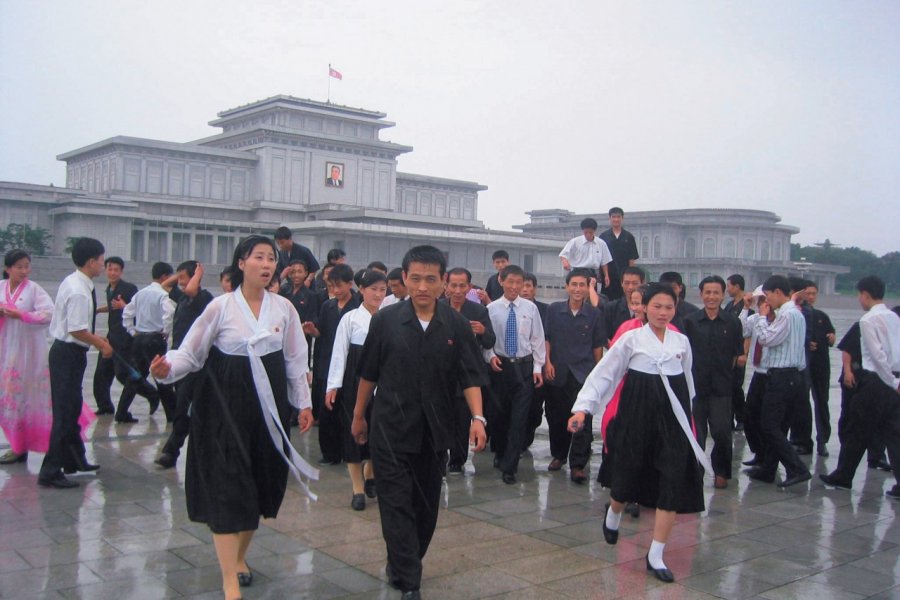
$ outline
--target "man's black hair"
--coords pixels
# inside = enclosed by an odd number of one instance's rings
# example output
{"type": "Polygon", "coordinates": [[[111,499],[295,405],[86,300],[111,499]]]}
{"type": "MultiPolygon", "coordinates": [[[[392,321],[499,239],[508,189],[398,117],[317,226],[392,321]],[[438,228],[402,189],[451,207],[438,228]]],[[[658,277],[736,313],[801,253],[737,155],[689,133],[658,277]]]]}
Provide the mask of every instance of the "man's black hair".
{"type": "Polygon", "coordinates": [[[410,264],[414,262],[427,265],[435,265],[439,266],[439,273],[442,278],[446,271],[446,259],[443,253],[435,247],[428,245],[422,245],[411,248],[404,256],[402,262],[402,271],[408,273],[410,264]]]}
{"type": "Polygon", "coordinates": [[[622,271],[621,279],[624,280],[624,275],[637,275],[639,278],[641,283],[644,283],[646,279],[646,274],[644,270],[639,267],[633,266],[627,266],[622,271]]]}
{"type": "Polygon", "coordinates": [[[388,281],[402,281],[402,277],[403,269],[399,267],[390,270],[387,276],[388,281]]]}
{"type": "Polygon", "coordinates": [[[388,271],[388,269],[384,262],[378,261],[373,261],[368,264],[366,268],[370,270],[374,269],[375,270],[379,270],[386,274],[388,271]]]}
{"type": "Polygon", "coordinates": [[[119,266],[123,271],[125,266],[124,260],[120,257],[116,256],[112,256],[106,258],[104,262],[104,266],[109,266],[109,264],[115,264],[119,266]]]}
{"type": "Polygon", "coordinates": [[[524,270],[520,267],[516,265],[508,265],[499,272],[499,279],[501,282],[511,275],[516,276],[520,276],[524,279],[526,274],[524,270]]]}
{"type": "Polygon", "coordinates": [[[492,261],[495,261],[499,259],[504,259],[509,260],[510,258],[508,252],[505,250],[496,250],[492,255],[492,261]]]}
{"type": "Polygon", "coordinates": [[[524,276],[524,281],[530,281],[535,288],[536,288],[538,284],[536,276],[532,273],[528,272],[526,272],[524,276]]]}
{"type": "Polygon", "coordinates": [[[608,213],[609,217],[617,214],[623,217],[624,217],[624,212],[622,208],[618,207],[613,207],[609,209],[608,213]]]}
{"type": "Polygon", "coordinates": [[[779,290],[786,296],[790,296],[792,292],[792,287],[788,278],[782,275],[773,275],[766,279],[762,286],[763,291],[773,292],[774,291],[779,290]]]}
{"type": "Polygon", "coordinates": [[[742,275],[738,274],[732,274],[727,278],[727,282],[732,285],[737,286],[741,291],[745,290],[746,283],[745,279],[742,275]]]}
{"type": "Polygon", "coordinates": [[[82,237],[75,241],[72,248],[71,256],[76,267],[83,267],[89,260],[98,258],[105,253],[105,249],[102,243],[94,238],[82,237]]]}
{"type": "Polygon", "coordinates": [[[232,267],[230,266],[226,266],[221,272],[219,276],[219,280],[222,281],[225,277],[229,277],[229,281],[232,277],[233,273],[232,267]]]}
{"type": "Polygon", "coordinates": [[[472,279],[472,274],[468,269],[461,267],[456,267],[448,271],[448,276],[459,275],[461,274],[465,276],[468,283],[471,283],[472,279]]]}
{"type": "Polygon", "coordinates": [[[160,261],[153,264],[151,270],[151,276],[153,280],[157,280],[164,277],[172,275],[174,271],[171,265],[165,262],[160,261]]]}
{"type": "Polygon", "coordinates": [[[577,269],[573,269],[566,275],[565,280],[567,286],[573,278],[578,277],[583,277],[589,285],[591,279],[594,275],[590,269],[575,268],[577,269]]]}
{"type": "Polygon", "coordinates": [[[588,217],[581,220],[580,225],[580,229],[585,230],[583,229],[588,229],[595,230],[598,228],[598,224],[596,220],[592,217],[588,217]]]}
{"type": "Polygon", "coordinates": [[[886,290],[886,286],[883,280],[877,276],[873,275],[869,275],[862,278],[857,282],[856,287],[858,292],[867,292],[873,300],[883,300],[886,290]]]}
{"type": "Polygon", "coordinates": [[[300,265],[304,267],[307,272],[309,272],[309,266],[305,260],[301,259],[297,258],[299,259],[293,259],[290,261],[288,266],[292,267],[295,266],[300,265]]]}
{"type": "Polygon", "coordinates": [[[346,264],[336,264],[327,275],[327,280],[333,283],[342,282],[348,283],[354,281],[354,273],[351,267],[346,264]]]}
{"type": "Polygon", "coordinates": [[[789,284],[793,293],[799,292],[805,290],[807,286],[806,281],[802,278],[794,276],[788,277],[789,284]]]}
{"type": "Polygon", "coordinates": [[[189,277],[194,277],[198,263],[196,260],[189,260],[181,263],[175,268],[175,272],[185,271],[189,277]]]}
{"type": "Polygon", "coordinates": [[[290,229],[286,226],[282,226],[277,228],[274,235],[274,240],[288,240],[292,239],[292,233],[290,229]]]}
{"type": "Polygon", "coordinates": [[[680,273],[672,271],[668,271],[661,274],[659,278],[659,283],[663,283],[668,284],[675,283],[680,286],[684,286],[682,277],[680,273]]]}
{"type": "Polygon", "coordinates": [[[327,262],[333,263],[342,258],[346,257],[346,252],[339,248],[334,248],[329,250],[326,257],[327,262]]]}
{"type": "Polygon", "coordinates": [[[708,284],[718,284],[721,286],[723,293],[726,289],[726,284],[725,280],[721,277],[717,275],[712,275],[703,278],[699,284],[699,290],[702,292],[705,285],[708,284]]]}

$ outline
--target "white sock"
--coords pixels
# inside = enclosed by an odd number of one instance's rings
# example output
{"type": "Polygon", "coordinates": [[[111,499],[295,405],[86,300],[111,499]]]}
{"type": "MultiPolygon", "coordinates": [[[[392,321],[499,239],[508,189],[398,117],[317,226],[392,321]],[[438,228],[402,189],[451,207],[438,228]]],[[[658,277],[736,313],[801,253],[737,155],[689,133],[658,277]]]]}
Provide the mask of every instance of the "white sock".
{"type": "Polygon", "coordinates": [[[622,517],[622,513],[615,513],[610,505],[610,508],[607,510],[605,522],[608,529],[613,530],[618,530],[622,517]]]}
{"type": "Polygon", "coordinates": [[[657,569],[664,569],[666,566],[663,560],[663,551],[665,547],[665,543],[659,542],[654,539],[652,542],[648,555],[649,562],[652,568],[657,569]]]}

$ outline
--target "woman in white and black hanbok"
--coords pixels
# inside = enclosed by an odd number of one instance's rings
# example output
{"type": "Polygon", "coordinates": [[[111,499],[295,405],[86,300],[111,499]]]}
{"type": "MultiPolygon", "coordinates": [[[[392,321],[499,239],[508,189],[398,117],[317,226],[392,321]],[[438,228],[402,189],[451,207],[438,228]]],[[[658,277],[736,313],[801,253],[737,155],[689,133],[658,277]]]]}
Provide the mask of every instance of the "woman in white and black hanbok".
{"type": "MultiPolygon", "coordinates": [[[[375,270],[364,270],[356,274],[355,280],[362,297],[362,304],[342,317],[337,328],[329,368],[324,406],[338,413],[342,459],[347,464],[353,491],[351,506],[354,510],[365,510],[365,497],[374,498],[376,494],[375,480],[367,444],[360,445],[352,438],[351,427],[356,400],[359,378],[358,372],[359,360],[367,336],[372,315],[377,312],[386,294],[387,280],[384,274],[375,270]]],[[[367,411],[371,412],[371,402],[367,411]]]]}
{"type": "Polygon", "coordinates": [[[675,312],[676,298],[670,287],[651,283],[644,295],[648,323],[639,329],[625,333],[596,366],[586,380],[573,408],[570,429],[576,431],[581,427],[586,413],[597,414],[614,393],[618,382],[625,376],[612,443],[616,449],[612,467],[612,485],[603,528],[606,541],[615,545],[624,504],[630,500],[657,509],[652,546],[647,558],[647,568],[661,581],[670,582],[675,579],[662,560],[662,553],[677,514],[704,511],[703,480],[704,468],[710,471],[709,462],[692,433],[690,411],[694,388],[691,372],[691,348],[686,337],[667,328],[675,312]]]}
{"type": "Polygon", "coordinates": [[[314,479],[319,475],[293,448],[289,441],[289,418],[291,405],[300,409],[300,431],[307,431],[312,425],[310,394],[306,378],[308,350],[297,312],[288,300],[265,290],[275,272],[277,251],[272,240],[261,236],[251,236],[242,241],[234,253],[232,280],[234,291],[214,299],[194,323],[179,348],[153,360],[151,367],[155,379],[169,384],[192,372],[206,370],[193,400],[185,485],[189,518],[210,526],[222,574],[225,600],[241,597],[239,586],[251,585],[253,577],[245,555],[260,518],[276,518],[285,492],[289,470],[303,483],[301,475],[314,479]]]}

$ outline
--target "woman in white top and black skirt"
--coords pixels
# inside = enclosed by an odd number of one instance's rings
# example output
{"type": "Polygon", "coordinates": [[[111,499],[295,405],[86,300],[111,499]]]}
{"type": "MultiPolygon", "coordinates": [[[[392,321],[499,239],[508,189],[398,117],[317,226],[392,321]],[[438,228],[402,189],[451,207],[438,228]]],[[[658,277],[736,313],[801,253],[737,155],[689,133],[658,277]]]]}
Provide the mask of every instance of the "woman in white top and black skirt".
{"type": "Polygon", "coordinates": [[[289,440],[289,418],[291,406],[300,409],[300,432],[306,432],[312,425],[310,394],[306,378],[308,349],[297,312],[288,300],[266,290],[275,272],[277,251],[273,241],[266,237],[251,236],[243,240],[234,252],[232,280],[234,291],[215,298],[193,324],[180,347],[154,359],[150,370],[158,381],[171,384],[191,372],[206,371],[193,400],[185,485],[189,518],[210,526],[223,579],[223,591],[227,600],[241,597],[240,588],[252,584],[253,574],[246,562],[246,554],[260,517],[276,518],[285,492],[289,469],[305,488],[301,475],[313,480],[319,475],[292,447],[289,440]]]}
{"type": "Polygon", "coordinates": [[[675,312],[677,298],[669,286],[650,284],[643,298],[648,323],[641,328],[625,333],[596,366],[588,377],[575,403],[569,425],[571,431],[578,431],[583,425],[585,414],[597,414],[613,394],[619,381],[627,374],[621,394],[612,443],[616,449],[612,467],[612,484],[603,527],[604,537],[608,544],[615,544],[625,503],[631,501],[656,509],[653,539],[647,558],[647,569],[663,582],[674,582],[674,577],[663,561],[663,550],[678,513],[693,513],[704,511],[703,478],[704,469],[711,471],[708,459],[698,445],[691,429],[690,410],[694,387],[691,371],[692,356],[688,338],[667,328],[675,312]]]}

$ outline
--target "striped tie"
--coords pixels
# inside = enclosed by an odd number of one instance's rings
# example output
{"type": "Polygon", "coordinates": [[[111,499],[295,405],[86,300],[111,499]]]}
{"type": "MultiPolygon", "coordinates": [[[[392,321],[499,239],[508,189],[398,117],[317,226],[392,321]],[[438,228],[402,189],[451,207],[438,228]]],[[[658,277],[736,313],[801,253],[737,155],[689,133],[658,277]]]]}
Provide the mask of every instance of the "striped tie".
{"type": "Polygon", "coordinates": [[[508,357],[512,358],[516,358],[518,350],[518,338],[516,314],[514,304],[510,303],[508,317],[506,324],[505,339],[505,350],[508,357]]]}

